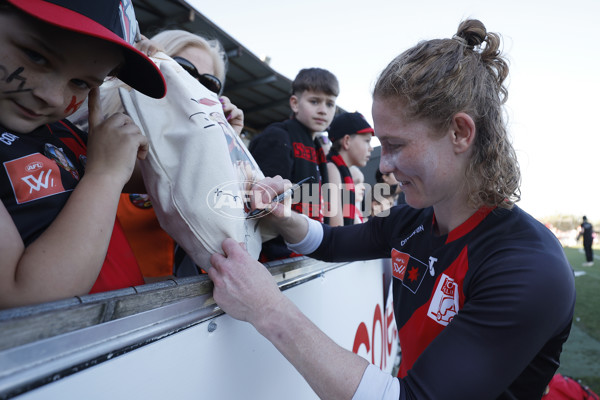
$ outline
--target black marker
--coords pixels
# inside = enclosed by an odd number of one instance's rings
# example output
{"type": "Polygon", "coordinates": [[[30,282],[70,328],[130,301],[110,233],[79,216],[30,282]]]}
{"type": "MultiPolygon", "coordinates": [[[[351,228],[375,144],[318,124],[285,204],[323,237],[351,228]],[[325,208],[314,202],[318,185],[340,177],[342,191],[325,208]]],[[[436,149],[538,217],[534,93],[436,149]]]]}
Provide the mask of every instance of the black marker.
{"type": "MultiPolygon", "coordinates": [[[[305,178],[295,184],[290,188],[272,199],[270,205],[275,205],[275,204],[283,202],[287,197],[291,196],[294,192],[296,190],[304,183],[315,178],[311,176],[306,178],[305,178]]],[[[269,209],[256,209],[248,214],[247,218],[255,218],[260,216],[263,214],[268,212],[272,207],[267,208],[269,209]]]]}

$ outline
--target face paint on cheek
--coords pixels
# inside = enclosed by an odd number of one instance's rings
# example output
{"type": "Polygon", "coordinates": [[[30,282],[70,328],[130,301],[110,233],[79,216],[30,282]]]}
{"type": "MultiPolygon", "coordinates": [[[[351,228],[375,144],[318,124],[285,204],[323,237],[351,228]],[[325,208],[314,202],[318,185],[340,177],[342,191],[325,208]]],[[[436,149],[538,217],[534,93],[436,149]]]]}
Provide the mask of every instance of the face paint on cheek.
{"type": "Polygon", "coordinates": [[[72,96],[72,98],[71,102],[64,112],[68,115],[72,114],[73,113],[78,110],[84,101],[85,99],[82,100],[78,102],[76,96],[72,96]]]}
{"type": "Polygon", "coordinates": [[[5,94],[16,93],[29,91],[33,90],[29,88],[24,88],[27,79],[20,75],[24,70],[24,67],[20,67],[16,69],[16,70],[9,74],[7,70],[4,66],[0,65],[0,72],[2,72],[2,76],[0,79],[0,81],[5,81],[6,83],[10,83],[14,81],[18,81],[19,85],[16,90],[6,91],[2,92],[5,94]]]}

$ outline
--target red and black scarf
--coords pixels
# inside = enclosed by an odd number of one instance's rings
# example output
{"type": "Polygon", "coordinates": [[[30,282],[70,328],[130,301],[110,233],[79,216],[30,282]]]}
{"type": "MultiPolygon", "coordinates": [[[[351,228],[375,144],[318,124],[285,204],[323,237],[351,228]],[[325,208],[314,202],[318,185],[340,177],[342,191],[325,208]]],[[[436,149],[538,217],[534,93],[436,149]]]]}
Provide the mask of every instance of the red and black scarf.
{"type": "Polygon", "coordinates": [[[327,160],[336,165],[340,173],[343,185],[340,192],[342,201],[343,222],[345,226],[354,224],[357,210],[355,204],[355,191],[354,182],[348,167],[340,154],[332,148],[327,155],[327,160]]]}

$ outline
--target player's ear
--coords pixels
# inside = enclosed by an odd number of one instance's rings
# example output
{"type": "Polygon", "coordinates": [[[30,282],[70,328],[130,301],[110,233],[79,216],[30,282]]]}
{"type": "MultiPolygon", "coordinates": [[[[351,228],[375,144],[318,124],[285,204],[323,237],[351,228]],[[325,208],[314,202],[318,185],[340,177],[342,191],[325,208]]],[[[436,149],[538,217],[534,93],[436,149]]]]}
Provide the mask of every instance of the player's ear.
{"type": "Polygon", "coordinates": [[[452,140],[455,147],[455,151],[458,153],[462,153],[468,150],[474,143],[476,132],[475,124],[471,116],[463,112],[455,114],[452,120],[451,127],[452,140]]]}

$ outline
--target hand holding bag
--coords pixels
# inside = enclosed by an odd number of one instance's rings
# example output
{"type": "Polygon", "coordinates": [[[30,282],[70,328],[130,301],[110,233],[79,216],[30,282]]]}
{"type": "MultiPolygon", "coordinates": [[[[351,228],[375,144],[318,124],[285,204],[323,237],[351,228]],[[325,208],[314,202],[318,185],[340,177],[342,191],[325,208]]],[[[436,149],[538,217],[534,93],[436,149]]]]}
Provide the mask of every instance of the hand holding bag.
{"type": "Polygon", "coordinates": [[[230,237],[246,245],[246,249],[254,258],[258,258],[262,243],[258,219],[246,219],[249,210],[247,192],[253,183],[265,177],[244,144],[226,120],[218,96],[204,87],[168,56],[160,53],[153,57],[165,78],[168,90],[165,99],[154,99],[134,90],[119,89],[122,102],[127,113],[140,128],[149,141],[149,152],[146,159],[140,162],[143,178],[161,227],[181,246],[197,265],[206,270],[210,267],[210,255],[217,252],[222,253],[221,244],[225,238],[230,237]]]}

